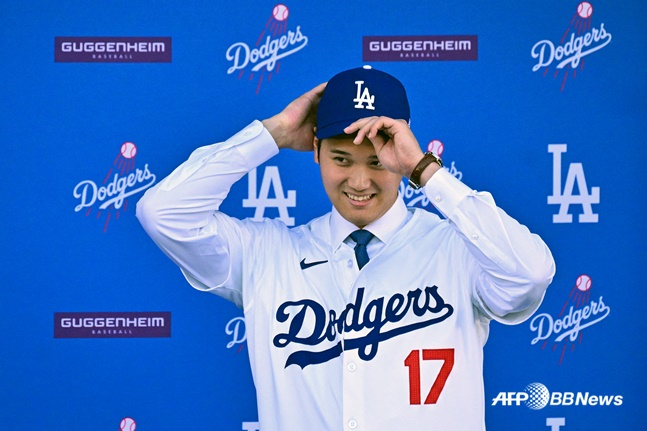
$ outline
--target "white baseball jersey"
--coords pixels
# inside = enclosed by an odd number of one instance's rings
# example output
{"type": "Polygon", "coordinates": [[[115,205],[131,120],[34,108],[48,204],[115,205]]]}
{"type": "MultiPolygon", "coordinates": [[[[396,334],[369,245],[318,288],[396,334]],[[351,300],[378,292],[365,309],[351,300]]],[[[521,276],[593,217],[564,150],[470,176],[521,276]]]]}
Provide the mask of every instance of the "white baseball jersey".
{"type": "Polygon", "coordinates": [[[261,431],[402,430],[484,430],[483,346],[487,338],[490,318],[513,324],[528,318],[537,308],[554,273],[554,261],[543,241],[497,208],[490,194],[473,191],[443,169],[437,172],[425,187],[425,193],[447,219],[419,209],[407,209],[401,198],[381,219],[366,227],[376,235],[368,249],[371,259],[361,271],[356,264],[352,243],[346,237],[354,227],[334,211],[292,230],[279,221],[238,220],[216,211],[233,183],[279,151],[269,134],[257,120],[226,142],[198,149],[171,175],[144,195],[137,208],[138,217],[155,242],[178,264],[193,287],[212,292],[237,303],[245,312],[250,360],[257,393],[261,431]]]}

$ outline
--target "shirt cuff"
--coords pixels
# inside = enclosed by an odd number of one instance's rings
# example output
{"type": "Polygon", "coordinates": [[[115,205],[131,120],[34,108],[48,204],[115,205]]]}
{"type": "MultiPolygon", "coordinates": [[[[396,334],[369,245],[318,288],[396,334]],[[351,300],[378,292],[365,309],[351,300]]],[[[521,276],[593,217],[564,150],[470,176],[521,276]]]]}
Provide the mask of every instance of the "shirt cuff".
{"type": "Polygon", "coordinates": [[[244,160],[246,165],[250,170],[260,165],[279,153],[278,146],[269,132],[258,119],[253,122],[230,138],[225,143],[235,147],[244,160]]]}
{"type": "Polygon", "coordinates": [[[461,201],[471,194],[477,193],[471,189],[459,180],[446,169],[442,168],[433,174],[424,187],[424,192],[434,206],[445,216],[452,214],[461,201]]]}

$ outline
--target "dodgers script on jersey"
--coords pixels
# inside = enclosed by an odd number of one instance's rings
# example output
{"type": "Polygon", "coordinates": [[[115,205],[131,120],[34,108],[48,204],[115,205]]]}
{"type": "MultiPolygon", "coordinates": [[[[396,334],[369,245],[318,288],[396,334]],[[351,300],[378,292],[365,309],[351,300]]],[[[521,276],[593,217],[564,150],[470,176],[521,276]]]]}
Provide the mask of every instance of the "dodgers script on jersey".
{"type": "Polygon", "coordinates": [[[424,188],[447,220],[421,209],[407,209],[399,198],[392,211],[403,211],[403,225],[360,271],[351,245],[333,242],[331,228],[334,211],[299,227],[289,228],[277,220],[238,220],[216,211],[232,184],[278,151],[271,137],[258,121],[225,142],[196,150],[188,160],[147,194],[138,205],[138,216],[153,239],[181,268],[191,285],[236,302],[245,312],[250,360],[258,397],[259,420],[262,431],[397,430],[403,429],[484,430],[483,346],[487,338],[490,319],[516,324],[530,316],[538,307],[554,270],[551,254],[541,240],[497,208],[489,194],[472,191],[445,170],[438,171],[424,188]],[[197,189],[213,189],[213,196],[195,199],[197,189]]]}

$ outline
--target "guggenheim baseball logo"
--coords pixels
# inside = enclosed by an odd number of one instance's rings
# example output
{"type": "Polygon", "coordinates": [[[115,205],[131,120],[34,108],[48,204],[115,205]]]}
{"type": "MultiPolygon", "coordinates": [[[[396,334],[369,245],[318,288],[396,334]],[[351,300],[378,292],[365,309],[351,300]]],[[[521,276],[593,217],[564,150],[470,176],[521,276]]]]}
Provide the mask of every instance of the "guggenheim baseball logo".
{"type": "Polygon", "coordinates": [[[453,35],[449,36],[363,36],[363,61],[474,61],[478,59],[478,37],[474,35],[453,35]]]}
{"type": "Polygon", "coordinates": [[[540,410],[548,406],[621,406],[623,403],[623,395],[599,395],[588,392],[550,392],[544,384],[535,382],[527,385],[524,391],[516,392],[500,392],[492,401],[492,406],[517,406],[524,405],[530,409],[535,410],[540,410]]]}
{"type": "Polygon", "coordinates": [[[55,62],[81,62],[134,63],[149,62],[154,63],[171,62],[172,52],[172,42],[170,37],[55,37],[55,62]]]}
{"type": "Polygon", "coordinates": [[[55,312],[54,317],[54,338],[166,338],[171,336],[171,312],[55,312]]]}

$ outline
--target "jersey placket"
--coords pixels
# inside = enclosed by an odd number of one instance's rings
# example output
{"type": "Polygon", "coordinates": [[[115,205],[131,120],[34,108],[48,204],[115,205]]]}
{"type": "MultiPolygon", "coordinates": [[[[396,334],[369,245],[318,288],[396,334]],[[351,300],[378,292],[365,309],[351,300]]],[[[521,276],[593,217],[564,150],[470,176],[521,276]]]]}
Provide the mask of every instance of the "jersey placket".
{"type": "MultiPolygon", "coordinates": [[[[363,393],[365,389],[364,372],[365,363],[359,356],[358,349],[346,350],[346,339],[356,338],[358,333],[349,333],[344,329],[340,335],[343,348],[342,353],[343,368],[342,373],[342,398],[343,430],[355,431],[364,429],[365,406],[363,400],[363,393]]],[[[339,263],[344,267],[340,274],[343,278],[342,285],[348,288],[345,292],[346,304],[354,304],[357,297],[358,288],[363,287],[361,279],[365,278],[361,276],[356,262],[354,248],[345,244],[339,250],[342,255],[339,263]]]]}

